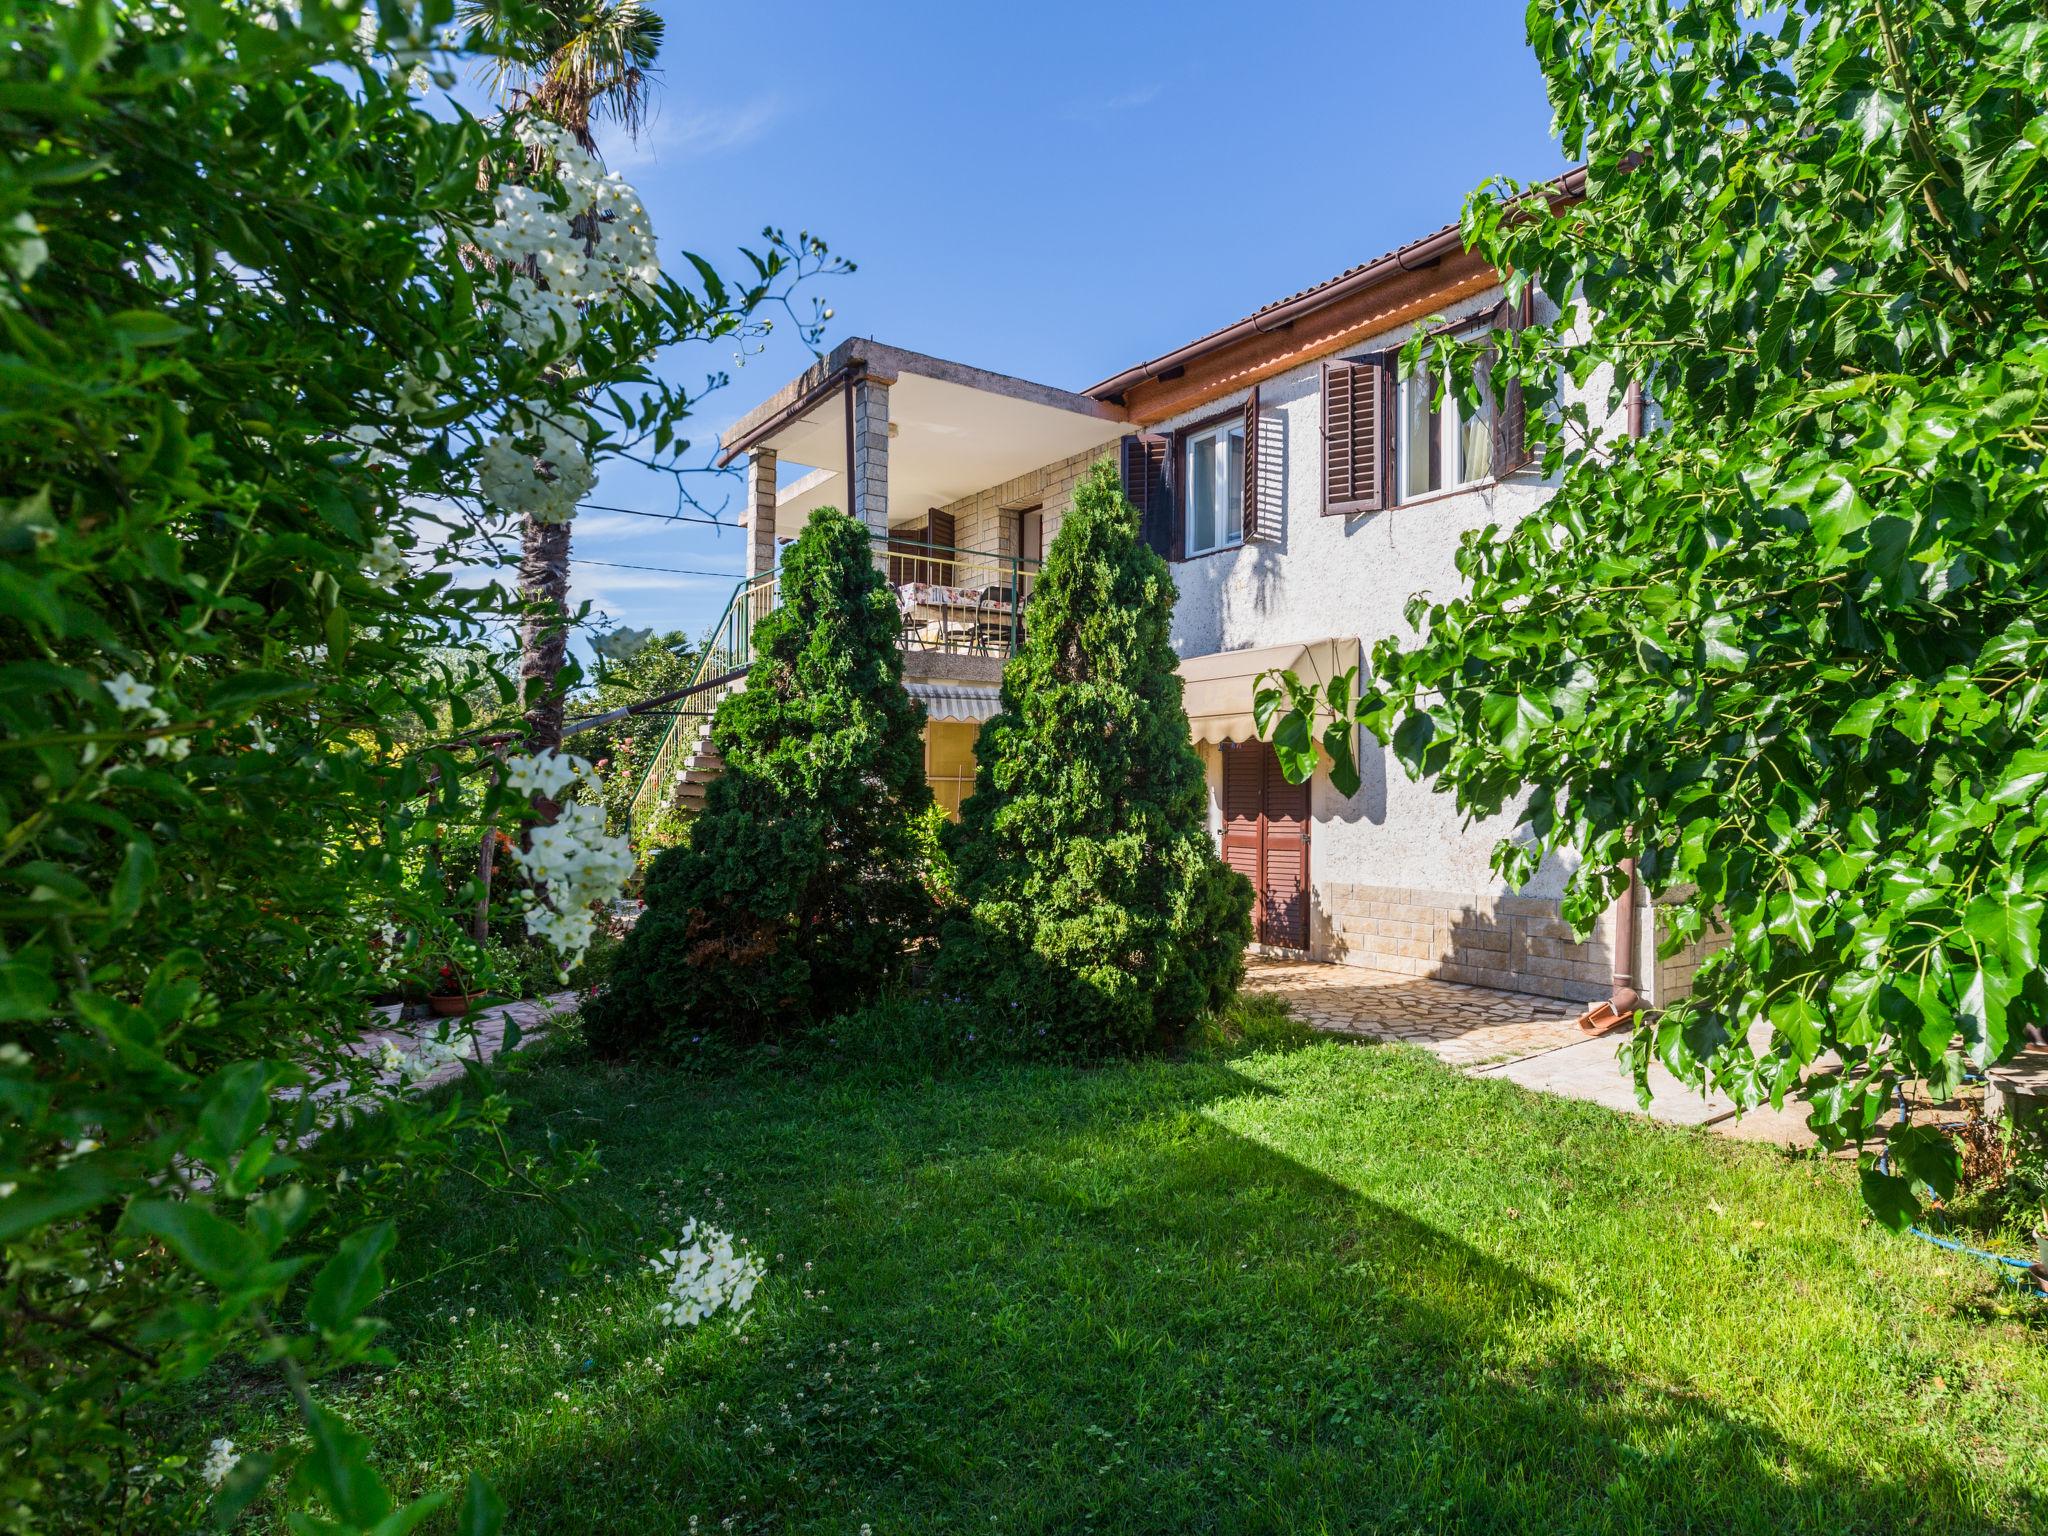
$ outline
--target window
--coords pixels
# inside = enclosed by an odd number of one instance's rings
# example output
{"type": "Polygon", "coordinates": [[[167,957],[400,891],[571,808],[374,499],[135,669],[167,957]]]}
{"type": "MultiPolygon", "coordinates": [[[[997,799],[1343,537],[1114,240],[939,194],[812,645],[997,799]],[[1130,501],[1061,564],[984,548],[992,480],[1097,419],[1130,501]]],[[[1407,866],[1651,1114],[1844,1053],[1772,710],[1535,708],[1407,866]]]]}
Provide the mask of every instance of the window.
{"type": "Polygon", "coordinates": [[[978,723],[949,721],[928,721],[925,733],[925,771],[935,802],[950,819],[959,820],[961,803],[974,793],[977,767],[975,752],[979,729],[978,723]]]}
{"type": "Polygon", "coordinates": [[[1244,435],[1242,423],[1232,422],[1194,433],[1186,440],[1186,554],[1191,556],[1239,545],[1243,540],[1244,435]]]}
{"type": "Polygon", "coordinates": [[[1496,408],[1490,388],[1488,363],[1480,362],[1477,373],[1484,404],[1474,412],[1454,395],[1448,395],[1439,407],[1433,403],[1437,380],[1427,367],[1400,381],[1398,410],[1399,438],[1397,449],[1400,501],[1483,482],[1493,474],[1496,408]]]}

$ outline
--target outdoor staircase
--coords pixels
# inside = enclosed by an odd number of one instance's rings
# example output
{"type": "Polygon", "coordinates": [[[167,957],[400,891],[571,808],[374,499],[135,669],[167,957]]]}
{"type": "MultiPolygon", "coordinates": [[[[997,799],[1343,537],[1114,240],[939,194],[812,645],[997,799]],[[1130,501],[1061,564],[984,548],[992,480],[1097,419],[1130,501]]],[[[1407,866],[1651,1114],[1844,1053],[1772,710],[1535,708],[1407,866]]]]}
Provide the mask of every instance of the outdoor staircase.
{"type": "Polygon", "coordinates": [[[674,795],[680,804],[693,811],[702,809],[710,784],[723,773],[724,761],[711,742],[712,727],[716,711],[723,699],[743,686],[743,682],[737,679],[690,702],[706,711],[701,718],[679,719],[678,769],[681,778],[674,795]]]}
{"type": "Polygon", "coordinates": [[[682,705],[646,769],[630,807],[636,844],[643,829],[654,827],[665,809],[674,807],[694,812],[703,806],[709,785],[723,773],[724,763],[711,745],[711,726],[722,700],[743,686],[752,658],[751,640],[754,623],[774,607],[777,593],[776,573],[772,571],[740,581],[721,616],[706,637],[688,682],[678,695],[682,705]]]}

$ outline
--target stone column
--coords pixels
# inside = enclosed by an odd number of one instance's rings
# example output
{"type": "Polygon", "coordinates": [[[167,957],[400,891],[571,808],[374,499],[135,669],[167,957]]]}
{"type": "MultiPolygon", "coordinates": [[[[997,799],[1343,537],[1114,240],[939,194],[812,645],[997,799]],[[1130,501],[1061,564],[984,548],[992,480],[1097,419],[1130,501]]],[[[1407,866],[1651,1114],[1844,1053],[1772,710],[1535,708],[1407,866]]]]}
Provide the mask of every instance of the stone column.
{"type": "Polygon", "coordinates": [[[888,433],[889,388],[894,378],[863,374],[852,384],[853,458],[849,476],[851,516],[866,525],[874,541],[874,554],[879,566],[886,571],[886,542],[889,512],[888,477],[889,438],[888,433]]]}
{"type": "Polygon", "coordinates": [[[748,488],[746,518],[747,531],[748,575],[759,575],[773,568],[776,562],[777,450],[756,445],[749,453],[747,475],[748,488]]]}

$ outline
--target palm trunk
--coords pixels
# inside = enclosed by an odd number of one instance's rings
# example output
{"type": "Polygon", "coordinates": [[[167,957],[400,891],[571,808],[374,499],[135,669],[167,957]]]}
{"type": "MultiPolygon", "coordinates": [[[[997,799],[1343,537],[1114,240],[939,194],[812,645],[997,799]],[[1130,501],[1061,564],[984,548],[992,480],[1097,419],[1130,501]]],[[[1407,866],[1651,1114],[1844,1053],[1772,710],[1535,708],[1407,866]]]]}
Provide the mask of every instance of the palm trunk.
{"type": "MultiPolygon", "coordinates": [[[[528,518],[523,524],[520,581],[524,610],[521,626],[521,696],[527,729],[527,751],[536,755],[559,748],[562,738],[565,699],[560,680],[567,660],[571,533],[569,523],[543,524],[528,518]]],[[[560,808],[556,802],[536,795],[534,805],[541,822],[553,822],[560,808]]]]}

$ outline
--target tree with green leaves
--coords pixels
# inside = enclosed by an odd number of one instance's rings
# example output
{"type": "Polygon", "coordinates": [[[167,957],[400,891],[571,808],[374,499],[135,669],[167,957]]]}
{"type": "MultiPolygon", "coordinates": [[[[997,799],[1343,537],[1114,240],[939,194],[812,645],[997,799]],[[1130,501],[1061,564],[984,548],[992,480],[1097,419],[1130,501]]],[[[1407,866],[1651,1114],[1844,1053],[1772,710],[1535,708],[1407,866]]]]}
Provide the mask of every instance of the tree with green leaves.
{"type": "MultiPolygon", "coordinates": [[[[463,57],[446,0],[345,1],[76,0],[64,6],[0,4],[0,734],[0,1389],[0,1528],[106,1531],[226,1527],[259,1503],[266,1523],[335,1532],[411,1530],[451,1498],[444,1488],[400,1508],[326,1377],[376,1358],[386,1265],[406,1259],[397,1216],[447,1174],[561,1207],[594,1164],[586,1150],[523,1152],[502,1134],[511,1109],[490,1069],[470,1062],[474,1094],[424,1102],[362,1048],[371,1008],[423,947],[471,921],[480,886],[440,853],[447,824],[521,829],[533,786],[559,794],[584,775],[560,759],[494,755],[523,728],[489,643],[515,611],[501,587],[461,579],[526,505],[574,512],[567,488],[620,451],[672,462],[691,399],[649,373],[660,349],[745,326],[752,292],[696,292],[660,270],[647,229],[609,228],[594,252],[573,230],[594,180],[558,127],[515,115],[485,124],[429,92],[463,57]],[[303,1433],[266,1448],[166,1444],[145,1435],[163,1399],[217,1368],[272,1378],[303,1433]],[[573,336],[510,259],[479,262],[483,250],[562,264],[574,248],[589,304],[573,336]],[[518,163],[517,183],[478,176],[518,163]]],[[[589,907],[624,877],[625,849],[573,813],[521,851],[550,866],[549,899],[518,914],[566,957],[588,940],[589,907]]],[[[463,1531],[496,1530],[503,1508],[480,1480],[459,1496],[463,1531]]],[[[761,282],[794,275],[778,253],[761,282]]]]}
{"type": "MultiPolygon", "coordinates": [[[[1578,404],[1529,417],[1558,494],[1520,525],[1471,536],[1459,556],[1466,594],[1412,605],[1421,643],[1379,645],[1359,717],[1476,816],[1524,805],[1532,839],[1500,846],[1495,867],[1517,883],[1549,852],[1575,856],[1565,912],[1583,928],[1619,893],[1625,857],[1667,905],[1673,946],[1720,926],[1731,942],[1700,969],[1691,997],[1640,1023],[1629,1047],[1640,1085],[1653,1059],[1748,1106],[1801,1099],[1828,1145],[1865,1141],[1905,1079],[1949,1100],[1967,1075],[2008,1059],[2048,1014],[2039,938],[2048,886],[2048,627],[2048,116],[2048,22],[2029,0],[1874,0],[1862,5],[1679,0],[1538,0],[1527,22],[1567,149],[1587,162],[1583,198],[1510,185],[1486,188],[1466,206],[1465,234],[1518,289],[1535,281],[1563,314],[1500,343],[1492,374],[1556,405],[1555,380],[1612,377],[1609,412],[1635,387],[1647,398],[1651,430],[1635,441],[1578,404]]],[[[1908,1126],[1862,1160],[1865,1198],[1893,1226],[1956,1184],[1956,1151],[1932,1129],[1908,1126]]]]}
{"type": "Polygon", "coordinates": [[[1103,462],[1078,487],[1031,595],[1024,645],[1004,670],[1001,712],[979,732],[976,787],[947,839],[961,908],[944,925],[937,971],[938,990],[986,999],[995,1022],[1025,1048],[1088,1056],[1170,1046],[1235,992],[1250,936],[1251,887],[1220,861],[1208,829],[1204,771],[1191,739],[1169,627],[1177,593],[1164,561],[1139,541],[1137,517],[1111,464],[1103,462]]]}
{"type": "MultiPolygon", "coordinates": [[[[688,685],[698,657],[691,638],[680,630],[657,636],[650,630],[615,630],[594,640],[597,673],[571,697],[571,711],[580,718],[601,715],[653,699],[688,685]]],[[[699,707],[700,701],[687,699],[577,733],[571,740],[573,750],[592,761],[602,774],[608,819],[617,830],[625,830],[642,769],[657,751],[674,721],[672,711],[699,707]]]]}
{"type": "Polygon", "coordinates": [[[865,1002],[904,972],[912,946],[932,925],[917,826],[931,800],[923,766],[923,707],[903,689],[896,604],[875,562],[866,528],[833,508],[818,510],[783,557],[777,606],[757,622],[747,685],[720,705],[711,740],[725,763],[683,845],[659,854],[646,880],[646,912],[630,933],[608,985],[584,1008],[585,1035],[600,1054],[687,1057],[693,1039],[713,1035],[739,1043],[777,1038],[865,1002]]]}

